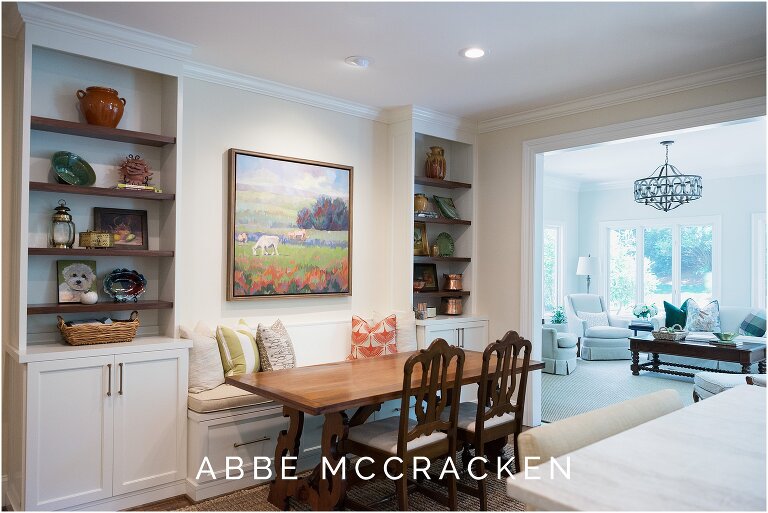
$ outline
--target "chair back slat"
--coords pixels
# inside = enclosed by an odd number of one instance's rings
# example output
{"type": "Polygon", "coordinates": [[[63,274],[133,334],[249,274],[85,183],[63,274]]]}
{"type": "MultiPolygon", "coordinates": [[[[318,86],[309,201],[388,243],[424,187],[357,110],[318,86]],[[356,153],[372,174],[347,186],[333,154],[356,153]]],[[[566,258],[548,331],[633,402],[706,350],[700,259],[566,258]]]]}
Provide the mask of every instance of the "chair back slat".
{"type": "Polygon", "coordinates": [[[398,440],[398,452],[403,455],[408,442],[423,435],[427,435],[440,430],[455,430],[458,411],[458,399],[460,392],[465,354],[460,348],[451,346],[443,339],[435,339],[430,346],[409,357],[404,366],[403,393],[400,416],[400,428],[398,440]],[[409,429],[409,409],[412,396],[415,400],[414,411],[416,419],[416,425],[409,429]],[[442,413],[448,408],[450,422],[445,420],[442,413]],[[414,373],[420,373],[417,379],[418,384],[413,384],[414,373]],[[457,399],[449,403],[451,396],[457,399]]]}
{"type": "Polygon", "coordinates": [[[479,427],[494,417],[509,413],[520,416],[523,412],[528,372],[532,347],[531,342],[519,336],[518,332],[508,331],[501,339],[489,345],[484,352],[481,379],[478,394],[478,410],[476,422],[479,427]],[[515,372],[522,358],[521,372],[515,372]],[[491,365],[492,360],[494,364],[491,372],[491,365]]]}

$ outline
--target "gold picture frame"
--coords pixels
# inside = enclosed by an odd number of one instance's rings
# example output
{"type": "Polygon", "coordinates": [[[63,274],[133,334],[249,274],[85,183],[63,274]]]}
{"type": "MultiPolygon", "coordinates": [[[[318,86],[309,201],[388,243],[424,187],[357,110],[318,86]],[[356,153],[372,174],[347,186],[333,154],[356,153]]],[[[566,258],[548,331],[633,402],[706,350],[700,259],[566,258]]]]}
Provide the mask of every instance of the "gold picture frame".
{"type": "Polygon", "coordinates": [[[413,243],[413,254],[416,256],[429,256],[429,249],[427,235],[426,223],[422,222],[414,222],[413,243]]]}

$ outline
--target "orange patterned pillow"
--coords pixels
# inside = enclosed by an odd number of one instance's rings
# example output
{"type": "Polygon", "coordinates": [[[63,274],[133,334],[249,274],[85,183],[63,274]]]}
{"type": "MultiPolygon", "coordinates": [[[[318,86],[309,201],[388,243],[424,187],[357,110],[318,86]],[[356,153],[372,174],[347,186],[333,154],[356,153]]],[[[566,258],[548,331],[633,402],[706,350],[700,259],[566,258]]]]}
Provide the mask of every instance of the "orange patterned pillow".
{"type": "Polygon", "coordinates": [[[397,353],[396,333],[397,329],[396,315],[392,314],[377,323],[372,327],[363,319],[357,316],[353,316],[352,321],[351,348],[351,352],[347,360],[378,357],[377,356],[397,353]]]}

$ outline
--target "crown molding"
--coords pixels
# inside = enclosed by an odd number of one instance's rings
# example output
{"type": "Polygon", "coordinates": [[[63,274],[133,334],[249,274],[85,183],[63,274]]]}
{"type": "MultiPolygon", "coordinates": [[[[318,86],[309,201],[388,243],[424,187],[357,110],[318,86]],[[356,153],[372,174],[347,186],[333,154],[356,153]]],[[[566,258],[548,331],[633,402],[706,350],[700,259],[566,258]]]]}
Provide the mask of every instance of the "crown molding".
{"type": "Polygon", "coordinates": [[[477,122],[468,119],[443,113],[416,105],[402,106],[385,110],[385,117],[386,123],[391,124],[406,121],[419,121],[438,125],[456,130],[466,131],[473,134],[477,133],[477,122]]]}
{"type": "Polygon", "coordinates": [[[15,4],[8,3],[3,5],[2,10],[2,37],[17,38],[23,26],[23,20],[15,4]]]}
{"type": "Polygon", "coordinates": [[[89,16],[75,13],[45,4],[33,2],[19,2],[17,6],[24,23],[88,38],[182,61],[188,59],[195,46],[180,41],[89,16]]]}
{"type": "Polygon", "coordinates": [[[538,109],[533,109],[510,115],[493,118],[478,122],[478,132],[485,133],[593,110],[661,96],[740,79],[758,76],[766,72],[765,59],[757,59],[672,78],[568,102],[561,103],[538,109]]]}
{"type": "Polygon", "coordinates": [[[184,77],[201,80],[277,98],[376,121],[388,122],[385,110],[349,101],[288,85],[263,79],[248,75],[194,62],[186,62],[184,66],[184,77]]]}

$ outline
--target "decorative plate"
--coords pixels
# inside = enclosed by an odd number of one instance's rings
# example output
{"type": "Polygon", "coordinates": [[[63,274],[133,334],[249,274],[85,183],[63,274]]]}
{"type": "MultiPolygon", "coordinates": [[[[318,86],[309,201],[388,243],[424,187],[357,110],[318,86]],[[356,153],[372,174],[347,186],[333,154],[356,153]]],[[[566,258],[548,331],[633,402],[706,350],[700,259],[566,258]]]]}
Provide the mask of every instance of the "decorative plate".
{"type": "Polygon", "coordinates": [[[452,198],[448,197],[443,197],[434,195],[433,198],[440,211],[444,217],[451,219],[458,219],[459,215],[455,206],[452,198]]]}
{"type": "Polygon", "coordinates": [[[147,282],[144,276],[136,271],[122,268],[114,270],[104,278],[103,285],[104,291],[117,302],[127,302],[130,300],[136,302],[140,296],[144,293],[147,282]]]}
{"type": "Polygon", "coordinates": [[[90,186],[94,184],[96,180],[96,176],[94,170],[84,159],[73,153],[65,151],[60,151],[53,154],[51,158],[51,163],[55,173],[57,181],[60,183],[79,186],[90,186]]]}
{"type": "Polygon", "coordinates": [[[450,257],[454,255],[455,249],[454,240],[450,234],[446,232],[441,232],[436,238],[434,242],[438,247],[440,256],[450,257]]]}

